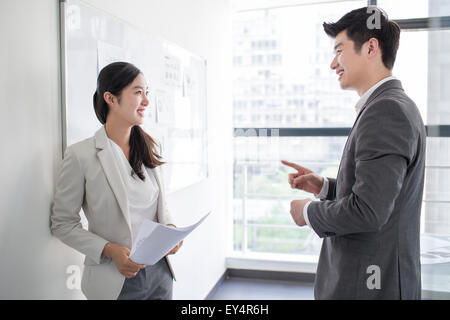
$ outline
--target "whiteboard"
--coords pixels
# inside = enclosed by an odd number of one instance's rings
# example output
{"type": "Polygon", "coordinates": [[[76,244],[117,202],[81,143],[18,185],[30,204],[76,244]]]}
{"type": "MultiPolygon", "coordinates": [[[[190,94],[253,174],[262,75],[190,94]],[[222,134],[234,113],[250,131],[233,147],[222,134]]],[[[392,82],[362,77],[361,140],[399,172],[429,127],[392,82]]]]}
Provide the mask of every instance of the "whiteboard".
{"type": "Polygon", "coordinates": [[[126,61],[132,63],[142,71],[149,87],[150,99],[149,111],[141,127],[161,145],[161,154],[166,164],[162,166],[166,188],[169,193],[204,180],[208,177],[207,148],[206,60],[166,40],[155,38],[119,19],[78,0],[61,1],[61,28],[62,74],[63,88],[62,92],[63,142],[63,152],[67,146],[92,136],[101,126],[94,112],[92,98],[96,88],[97,75],[104,66],[115,61],[126,61]]]}

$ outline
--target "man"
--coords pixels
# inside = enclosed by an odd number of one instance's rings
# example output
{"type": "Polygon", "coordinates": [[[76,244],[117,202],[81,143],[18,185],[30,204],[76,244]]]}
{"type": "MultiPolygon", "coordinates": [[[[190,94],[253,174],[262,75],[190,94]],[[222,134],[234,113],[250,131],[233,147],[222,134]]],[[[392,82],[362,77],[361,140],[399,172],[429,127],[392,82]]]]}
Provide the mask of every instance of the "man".
{"type": "Polygon", "coordinates": [[[393,67],[399,43],[400,27],[394,22],[389,20],[379,11],[380,24],[378,28],[369,28],[373,11],[362,8],[348,13],[335,23],[324,23],[324,31],[335,40],[334,47],[335,55],[330,67],[337,73],[341,88],[355,90],[360,97],[356,107],[358,113],[344,149],[336,179],[326,179],[301,166],[285,161],[281,162],[296,169],[297,173],[288,175],[292,187],[313,193],[323,201],[297,200],[291,202],[291,215],[298,226],[308,225],[322,238],[324,238],[318,264],[314,291],[316,299],[421,299],[420,236],[420,215],[424,181],[425,151],[426,134],[422,119],[415,104],[403,91],[400,81],[394,78],[391,71],[393,67]]]}

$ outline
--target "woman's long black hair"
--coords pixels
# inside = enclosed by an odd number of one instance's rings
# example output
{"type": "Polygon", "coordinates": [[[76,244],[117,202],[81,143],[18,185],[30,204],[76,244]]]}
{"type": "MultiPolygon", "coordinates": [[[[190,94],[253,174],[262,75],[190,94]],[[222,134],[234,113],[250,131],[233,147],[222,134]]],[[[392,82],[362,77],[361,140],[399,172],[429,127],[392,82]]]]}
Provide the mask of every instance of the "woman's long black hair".
{"type": "MultiPolygon", "coordinates": [[[[137,67],[130,63],[124,62],[114,62],[104,67],[99,74],[97,81],[97,88],[94,94],[93,99],[94,110],[99,121],[104,125],[109,111],[109,107],[103,97],[105,92],[107,91],[118,97],[119,101],[123,89],[134,81],[137,76],[142,73],[137,67]]],[[[144,131],[139,125],[132,126],[130,137],[130,152],[129,156],[130,164],[133,170],[131,175],[137,174],[141,180],[145,181],[145,177],[142,171],[142,163],[147,167],[154,168],[163,164],[161,157],[156,150],[157,145],[153,138],[144,131]]]]}

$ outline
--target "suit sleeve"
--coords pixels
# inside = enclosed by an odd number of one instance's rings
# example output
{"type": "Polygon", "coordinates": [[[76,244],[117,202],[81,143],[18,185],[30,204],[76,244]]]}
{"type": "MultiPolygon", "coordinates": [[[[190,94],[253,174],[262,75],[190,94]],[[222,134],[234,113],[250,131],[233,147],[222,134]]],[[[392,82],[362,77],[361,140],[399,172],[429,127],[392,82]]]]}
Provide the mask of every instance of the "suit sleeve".
{"type": "Polygon", "coordinates": [[[390,100],[381,100],[373,105],[362,115],[358,124],[355,149],[355,181],[350,194],[334,201],[331,196],[329,200],[311,203],[308,209],[309,220],[314,231],[321,237],[366,232],[374,232],[380,230],[390,217],[394,209],[396,199],[400,193],[409,163],[413,160],[417,144],[417,134],[396,101],[390,100]]]}
{"type": "Polygon", "coordinates": [[[83,202],[85,189],[85,181],[84,176],[75,152],[69,146],[65,153],[57,183],[54,199],[52,206],[50,220],[50,229],[53,235],[60,239],[64,243],[89,257],[97,263],[101,262],[101,255],[104,247],[108,241],[91,232],[84,229],[81,223],[80,210],[83,202]]]}

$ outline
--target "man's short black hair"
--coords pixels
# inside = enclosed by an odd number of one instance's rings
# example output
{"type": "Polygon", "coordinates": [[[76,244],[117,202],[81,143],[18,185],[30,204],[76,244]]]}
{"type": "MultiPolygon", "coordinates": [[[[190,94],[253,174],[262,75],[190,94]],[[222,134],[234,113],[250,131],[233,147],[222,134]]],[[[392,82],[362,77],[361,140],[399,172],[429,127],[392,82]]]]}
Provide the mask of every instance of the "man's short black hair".
{"type": "Polygon", "coordinates": [[[355,43],[355,51],[360,52],[362,45],[370,39],[375,37],[378,41],[381,49],[383,64],[390,70],[392,70],[396,57],[397,51],[399,46],[400,28],[396,22],[389,20],[385,14],[381,9],[374,7],[369,7],[380,11],[379,14],[380,19],[379,28],[368,29],[368,21],[373,23],[373,15],[375,14],[373,10],[368,10],[368,7],[358,8],[346,14],[338,21],[334,23],[323,23],[324,31],[330,36],[334,38],[342,31],[346,30],[347,37],[355,43]]]}

